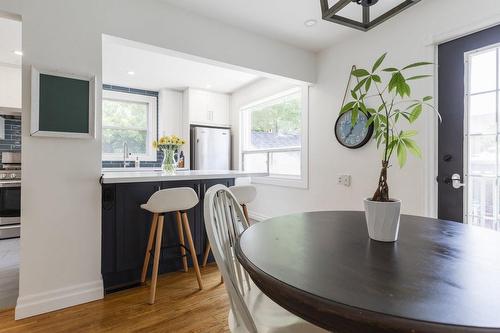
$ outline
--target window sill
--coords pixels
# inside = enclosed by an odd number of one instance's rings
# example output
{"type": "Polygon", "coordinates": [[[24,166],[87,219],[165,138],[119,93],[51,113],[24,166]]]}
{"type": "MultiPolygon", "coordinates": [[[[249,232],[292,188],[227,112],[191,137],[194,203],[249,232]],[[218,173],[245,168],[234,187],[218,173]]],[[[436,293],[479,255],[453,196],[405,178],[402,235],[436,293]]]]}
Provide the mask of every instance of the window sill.
{"type": "Polygon", "coordinates": [[[267,177],[252,177],[251,182],[255,184],[262,184],[275,186],[295,188],[304,189],[308,189],[308,181],[306,178],[294,177],[287,177],[269,176],[267,177]]]}

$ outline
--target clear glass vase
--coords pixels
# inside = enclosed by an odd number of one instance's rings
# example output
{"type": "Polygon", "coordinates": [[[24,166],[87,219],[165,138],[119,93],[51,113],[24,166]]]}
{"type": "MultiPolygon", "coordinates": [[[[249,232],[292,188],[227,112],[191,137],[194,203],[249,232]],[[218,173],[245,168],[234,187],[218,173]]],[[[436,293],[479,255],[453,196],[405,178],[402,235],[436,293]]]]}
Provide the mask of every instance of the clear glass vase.
{"type": "Polygon", "coordinates": [[[163,158],[162,167],[164,171],[168,174],[174,174],[176,170],[177,166],[177,162],[176,157],[175,150],[171,149],[165,149],[167,150],[163,150],[163,158]]]}

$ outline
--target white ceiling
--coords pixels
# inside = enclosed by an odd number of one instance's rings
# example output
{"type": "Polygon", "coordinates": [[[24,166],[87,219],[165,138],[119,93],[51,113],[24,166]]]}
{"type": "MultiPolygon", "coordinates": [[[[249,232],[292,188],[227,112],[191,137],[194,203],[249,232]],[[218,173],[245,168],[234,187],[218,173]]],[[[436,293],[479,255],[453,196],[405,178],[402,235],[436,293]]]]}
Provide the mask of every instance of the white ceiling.
{"type": "Polygon", "coordinates": [[[15,51],[21,51],[22,45],[22,31],[21,22],[13,20],[0,17],[0,65],[4,65],[6,64],[16,66],[20,66],[22,62],[22,57],[13,53],[15,51]]]}
{"type": "MultiPolygon", "coordinates": [[[[188,0],[159,0],[209,18],[259,34],[267,36],[312,51],[319,51],[346,37],[354,37],[362,32],[336,24],[322,20],[320,0],[188,0]],[[310,19],[315,19],[318,23],[313,27],[305,27],[304,22],[310,19]]],[[[398,4],[404,0],[380,0],[373,8],[374,12],[373,18],[377,16],[398,4]]],[[[354,18],[361,17],[361,10],[356,4],[350,4],[338,14],[354,18]]],[[[337,1],[329,0],[330,4],[337,1]]]]}
{"type": "Polygon", "coordinates": [[[103,83],[108,84],[155,91],[164,88],[183,90],[188,87],[208,90],[225,93],[230,93],[257,79],[257,75],[173,56],[164,53],[152,47],[144,47],[134,42],[114,42],[112,37],[103,41],[103,83]],[[134,71],[134,75],[127,74],[134,71]]]}

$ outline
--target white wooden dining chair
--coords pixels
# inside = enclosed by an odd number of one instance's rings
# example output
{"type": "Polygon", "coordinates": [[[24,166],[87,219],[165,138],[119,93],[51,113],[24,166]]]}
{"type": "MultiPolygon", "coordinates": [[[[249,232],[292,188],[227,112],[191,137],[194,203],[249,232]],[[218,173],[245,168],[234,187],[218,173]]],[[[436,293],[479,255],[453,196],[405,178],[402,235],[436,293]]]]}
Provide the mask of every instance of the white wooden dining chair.
{"type": "Polygon", "coordinates": [[[239,236],[249,225],[244,216],[242,209],[234,195],[224,185],[217,185],[210,188],[205,195],[204,214],[207,233],[216,262],[224,280],[224,284],[230,300],[230,308],[228,321],[231,332],[268,333],[304,333],[327,332],[322,329],[307,322],[284,309],[267,297],[251,280],[236,258],[234,246],[239,236]]]}
{"type": "MultiPolygon", "coordinates": [[[[250,220],[247,207],[247,204],[251,202],[255,199],[257,195],[257,191],[254,185],[239,185],[235,186],[228,187],[229,189],[234,196],[241,207],[244,215],[248,223],[250,223],[250,220]]],[[[211,248],[210,246],[210,242],[207,242],[205,247],[203,259],[202,266],[205,267],[207,263],[211,248]]]]}

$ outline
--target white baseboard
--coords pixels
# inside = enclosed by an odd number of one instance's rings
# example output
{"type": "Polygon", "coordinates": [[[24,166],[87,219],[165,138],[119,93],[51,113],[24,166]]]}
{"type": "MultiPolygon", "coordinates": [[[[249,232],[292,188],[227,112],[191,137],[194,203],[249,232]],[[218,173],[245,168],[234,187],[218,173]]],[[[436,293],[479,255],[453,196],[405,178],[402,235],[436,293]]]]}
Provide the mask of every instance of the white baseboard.
{"type": "Polygon", "coordinates": [[[257,213],[253,211],[249,211],[249,216],[251,220],[256,220],[254,221],[260,222],[264,220],[269,219],[270,217],[257,213]]]}
{"type": "Polygon", "coordinates": [[[20,296],[17,301],[17,305],[15,309],[15,318],[16,320],[72,306],[100,299],[104,297],[103,280],[99,280],[68,287],[54,290],[37,294],[24,296],[20,296]]]}

